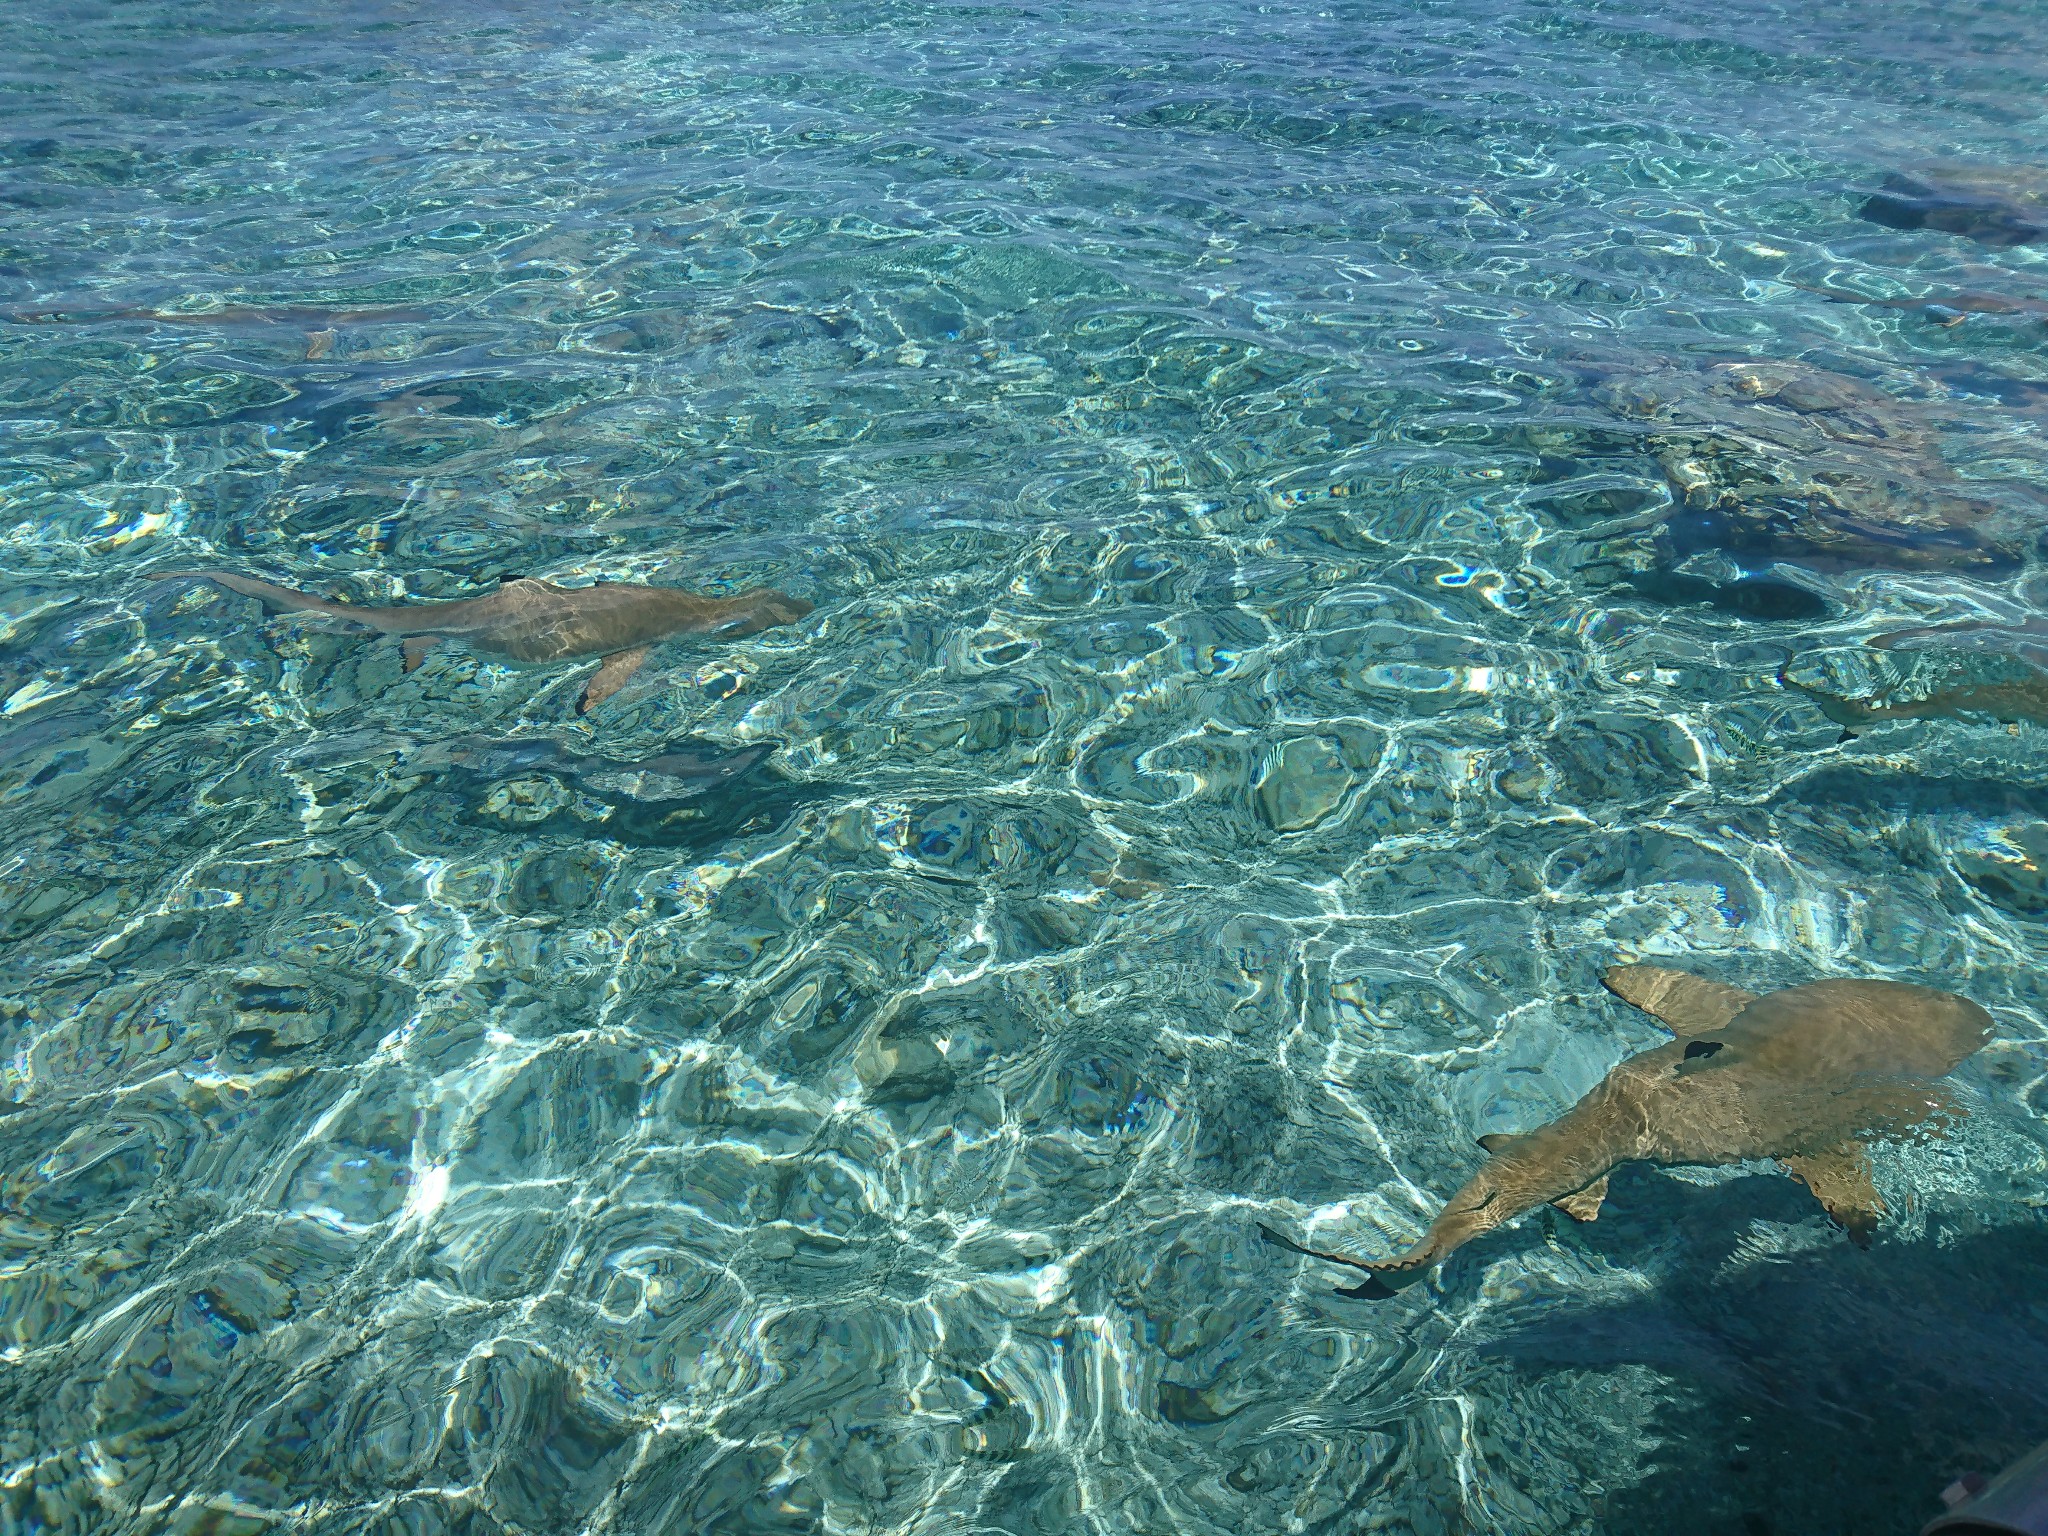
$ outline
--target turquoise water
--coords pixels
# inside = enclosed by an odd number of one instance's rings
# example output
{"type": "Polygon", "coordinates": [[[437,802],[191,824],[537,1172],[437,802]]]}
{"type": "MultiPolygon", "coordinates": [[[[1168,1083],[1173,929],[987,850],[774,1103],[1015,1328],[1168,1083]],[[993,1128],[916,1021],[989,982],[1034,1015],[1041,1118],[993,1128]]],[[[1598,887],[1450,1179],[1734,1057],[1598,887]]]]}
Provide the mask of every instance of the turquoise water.
{"type": "Polygon", "coordinates": [[[2048,15],[2035,5],[1443,3],[688,6],[49,4],[0,18],[0,1149],[0,1529],[8,1532],[619,1533],[1908,1532],[1942,1487],[2048,1437],[2048,1036],[2042,1027],[2048,768],[2026,639],[1916,654],[1864,643],[1905,627],[2036,615],[2048,377],[2039,320],[1857,306],[1805,291],[2048,293],[2048,250],[1858,219],[1882,177],[1950,161],[2043,174],[2048,15]],[[1476,1135],[1532,1128],[1660,1033],[1599,988],[1603,966],[1652,957],[1762,990],[1847,974],[1955,989],[1993,1010],[1998,1034],[1955,1078],[1972,1113],[1946,1140],[1879,1149],[1890,1221],[1862,1253],[1774,1169],[1622,1170],[1598,1224],[1529,1215],[1387,1302],[1335,1297],[1353,1276],[1261,1243],[1258,1222],[1367,1257],[1404,1247],[1477,1163],[1476,1135]],[[510,575],[797,593],[816,610],[754,637],[676,639],[612,701],[576,714],[588,662],[521,669],[448,645],[407,674],[397,645],[146,574],[205,566],[371,603],[474,595],[510,575]],[[1990,708],[1863,718],[1855,704],[2010,685],[1990,708]],[[667,753],[697,765],[659,794],[605,764],[667,753]]]}

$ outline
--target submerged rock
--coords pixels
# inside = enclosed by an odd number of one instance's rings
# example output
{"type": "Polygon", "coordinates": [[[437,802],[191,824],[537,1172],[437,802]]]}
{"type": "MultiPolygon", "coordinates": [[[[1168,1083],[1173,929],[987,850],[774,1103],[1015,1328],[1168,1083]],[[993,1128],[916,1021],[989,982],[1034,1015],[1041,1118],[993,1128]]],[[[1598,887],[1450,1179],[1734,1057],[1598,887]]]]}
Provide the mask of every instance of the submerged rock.
{"type": "Polygon", "coordinates": [[[1658,564],[1670,569],[1704,549],[1839,568],[1879,567],[2000,571],[2016,568],[2024,557],[2025,535],[2000,516],[2000,507],[1961,479],[1940,453],[1941,427],[1949,413],[1928,402],[1901,400],[1865,381],[1795,361],[1756,361],[1696,367],[1671,362],[1601,379],[1595,391],[1607,406],[1635,426],[1662,470],[1678,508],[1659,534],[1658,564]]]}
{"type": "Polygon", "coordinates": [[[875,1038],[862,1048],[855,1061],[855,1071],[871,1100],[880,1103],[915,1103],[945,1092],[954,1082],[954,1071],[935,1042],[919,1036],[875,1038]]]}
{"type": "Polygon", "coordinates": [[[1261,818],[1278,832],[1294,832],[1312,827],[1335,811],[1356,781],[1338,744],[1320,736],[1301,736],[1284,741],[1274,753],[1256,787],[1256,801],[1261,818]]]}

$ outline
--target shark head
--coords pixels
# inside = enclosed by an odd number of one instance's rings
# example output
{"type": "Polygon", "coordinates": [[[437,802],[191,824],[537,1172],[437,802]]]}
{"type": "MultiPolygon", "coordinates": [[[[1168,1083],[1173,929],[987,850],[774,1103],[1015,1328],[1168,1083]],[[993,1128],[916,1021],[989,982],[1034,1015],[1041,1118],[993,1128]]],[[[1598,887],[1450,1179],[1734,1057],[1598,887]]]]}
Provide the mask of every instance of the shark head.
{"type": "Polygon", "coordinates": [[[814,605],[807,600],[769,588],[755,588],[732,600],[731,613],[711,631],[719,635],[740,636],[796,622],[813,611],[814,605]]]}

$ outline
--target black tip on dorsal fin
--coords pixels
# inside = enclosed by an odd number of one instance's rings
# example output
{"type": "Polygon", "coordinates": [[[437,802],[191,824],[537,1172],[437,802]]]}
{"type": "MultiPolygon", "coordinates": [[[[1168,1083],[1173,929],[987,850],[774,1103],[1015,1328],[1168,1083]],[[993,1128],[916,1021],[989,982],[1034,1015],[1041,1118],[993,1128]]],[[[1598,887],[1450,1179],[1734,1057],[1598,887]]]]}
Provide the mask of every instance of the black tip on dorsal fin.
{"type": "Polygon", "coordinates": [[[1481,1149],[1491,1154],[1499,1152],[1519,1138],[1503,1133],[1490,1133],[1477,1138],[1477,1143],[1481,1149]]]}
{"type": "Polygon", "coordinates": [[[500,574],[499,580],[501,585],[512,584],[518,582],[532,579],[522,574],[500,574]]]}

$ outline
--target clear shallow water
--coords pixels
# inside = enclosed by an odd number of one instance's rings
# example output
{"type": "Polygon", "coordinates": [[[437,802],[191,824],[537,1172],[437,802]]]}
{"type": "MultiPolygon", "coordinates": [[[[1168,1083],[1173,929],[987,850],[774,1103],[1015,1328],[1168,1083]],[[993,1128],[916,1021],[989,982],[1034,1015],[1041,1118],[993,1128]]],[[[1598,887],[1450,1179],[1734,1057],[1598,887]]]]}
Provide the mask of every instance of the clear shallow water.
{"type": "Polygon", "coordinates": [[[1467,2],[1425,8],[616,6],[589,20],[508,8],[34,7],[0,22],[4,469],[0,804],[4,875],[0,1523],[73,1532],[1870,1531],[1914,1528],[1944,1481],[2048,1435],[2040,953],[2048,800],[2040,724],[1975,716],[1843,726],[1815,700],[1897,678],[1864,637],[1961,614],[2028,615],[2047,371],[2039,325],[1834,305],[1783,283],[2042,292],[2048,256],[1856,221],[1857,192],[1928,159],[2040,165],[2046,22],[2036,8],[1571,6],[1467,2]],[[1548,1118],[1657,1031],[1599,991],[1604,964],[1653,955],[1762,989],[1848,972],[1951,986],[1995,1010],[2000,1037],[1959,1074],[1975,1114],[1950,1141],[1880,1154],[1895,1219],[1859,1254],[1782,1175],[1625,1170],[1596,1226],[1534,1216],[1458,1255],[1434,1283],[1377,1306],[1332,1297],[1342,1275],[1259,1243],[1257,1220],[1372,1255],[1406,1242],[1477,1161],[1471,1138],[1548,1118]],[[1787,361],[1870,385],[1934,497],[1981,499],[1990,541],[1951,558],[1910,537],[1778,568],[1827,610],[1789,623],[1672,599],[1784,551],[1685,549],[1674,468],[1730,411],[1792,455],[1878,453],[1720,386],[1743,360],[1787,361]],[[220,564],[367,601],[468,594],[506,574],[785,588],[819,605],[802,624],[734,642],[680,640],[589,719],[572,712],[587,666],[517,671],[446,649],[406,676],[396,649],[144,573],[220,564]],[[428,771],[420,744],[484,733],[634,760],[681,738],[780,751],[678,816],[638,815],[566,775],[428,771]],[[1678,400],[1679,440],[1645,434],[1642,395],[1678,400]]]}

